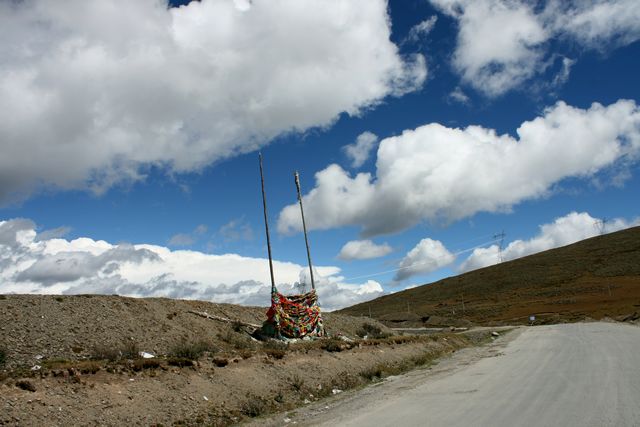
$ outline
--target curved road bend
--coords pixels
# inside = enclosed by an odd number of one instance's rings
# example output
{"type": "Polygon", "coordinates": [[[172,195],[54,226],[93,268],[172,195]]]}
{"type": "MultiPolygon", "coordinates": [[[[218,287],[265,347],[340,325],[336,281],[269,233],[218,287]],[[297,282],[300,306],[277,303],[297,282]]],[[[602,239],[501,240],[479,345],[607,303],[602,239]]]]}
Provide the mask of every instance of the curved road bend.
{"type": "Polygon", "coordinates": [[[429,379],[421,384],[385,397],[384,402],[370,395],[363,407],[361,401],[356,412],[349,411],[349,407],[337,407],[324,413],[320,425],[331,426],[425,426],[429,427],[482,426],[561,426],[565,427],[612,426],[640,426],[640,327],[613,323],[582,323],[527,328],[522,334],[512,341],[495,357],[485,358],[443,377],[429,379]]]}

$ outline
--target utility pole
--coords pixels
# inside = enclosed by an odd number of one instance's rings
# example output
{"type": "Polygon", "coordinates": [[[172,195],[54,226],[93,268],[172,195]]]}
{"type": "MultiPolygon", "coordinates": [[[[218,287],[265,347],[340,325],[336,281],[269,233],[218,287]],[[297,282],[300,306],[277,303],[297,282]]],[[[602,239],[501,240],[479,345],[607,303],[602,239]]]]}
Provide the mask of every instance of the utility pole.
{"type": "Polygon", "coordinates": [[[315,290],[315,284],[312,264],[311,260],[310,251],[305,220],[300,186],[299,175],[297,171],[294,174],[294,178],[297,191],[297,195],[300,207],[304,235],[309,267],[310,274],[311,284],[312,289],[315,290]]]}
{"type": "Polygon", "coordinates": [[[269,263],[271,284],[272,288],[273,293],[275,289],[275,284],[273,266],[270,237],[268,222],[267,206],[264,179],[263,166],[262,153],[259,153],[259,160],[261,183],[262,194],[263,202],[263,208],[265,227],[266,234],[269,263]]]}
{"type": "Polygon", "coordinates": [[[502,253],[503,251],[504,239],[506,235],[504,231],[504,230],[499,233],[495,234],[493,237],[494,240],[498,240],[499,242],[499,255],[500,263],[504,262],[503,261],[503,257],[502,253]]]}

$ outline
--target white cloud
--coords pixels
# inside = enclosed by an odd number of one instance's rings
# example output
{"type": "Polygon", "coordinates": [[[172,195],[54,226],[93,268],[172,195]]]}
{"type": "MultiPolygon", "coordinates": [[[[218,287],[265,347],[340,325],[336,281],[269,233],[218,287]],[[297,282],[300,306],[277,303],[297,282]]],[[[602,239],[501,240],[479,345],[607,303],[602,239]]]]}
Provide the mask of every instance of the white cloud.
{"type": "Polygon", "coordinates": [[[344,260],[369,259],[381,257],[385,256],[394,251],[387,243],[378,245],[370,240],[356,240],[347,242],[342,248],[338,256],[339,258],[344,260]]]}
{"type": "Polygon", "coordinates": [[[555,31],[565,36],[573,38],[580,43],[590,48],[602,51],[612,45],[627,45],[640,39],[640,6],[636,0],[618,0],[572,1],[568,2],[555,0],[550,2],[545,12],[546,18],[550,19],[555,31]]]}
{"type": "Polygon", "coordinates": [[[562,57],[562,66],[559,72],[555,75],[551,84],[553,88],[554,87],[561,86],[568,81],[571,69],[571,68],[575,63],[576,61],[566,57],[562,57]]]}
{"type": "Polygon", "coordinates": [[[169,10],[163,0],[140,0],[132,2],[71,0],[62,2],[35,0],[26,2],[0,2],[0,111],[11,112],[0,116],[0,202],[25,196],[43,186],[63,189],[86,188],[99,192],[121,181],[144,179],[145,169],[152,165],[179,173],[199,170],[215,161],[257,149],[282,133],[331,125],[342,112],[355,116],[390,95],[400,95],[422,86],[428,72],[422,55],[402,59],[390,38],[390,23],[385,0],[333,0],[330,5],[321,0],[239,1],[205,0],[169,10]]]}
{"type": "Polygon", "coordinates": [[[361,167],[369,157],[372,150],[374,149],[375,145],[378,141],[378,137],[372,133],[367,131],[360,134],[357,138],[355,143],[344,146],[343,148],[346,154],[352,160],[352,167],[357,168],[361,167]]]}
{"type": "Polygon", "coordinates": [[[208,227],[203,224],[199,224],[193,231],[189,233],[178,233],[174,235],[169,239],[168,244],[170,246],[188,246],[192,245],[197,241],[208,231],[208,227]]]}
{"type": "Polygon", "coordinates": [[[60,238],[65,236],[71,231],[71,227],[65,226],[61,226],[63,227],[59,227],[52,229],[46,230],[38,233],[37,238],[39,240],[47,240],[55,238],[60,238]]]}
{"type": "Polygon", "coordinates": [[[464,92],[460,87],[456,87],[449,95],[449,99],[464,105],[468,105],[470,103],[470,99],[464,92]]]}
{"type": "Polygon", "coordinates": [[[421,22],[412,27],[409,32],[405,40],[409,42],[415,42],[419,41],[422,37],[426,37],[433,29],[437,21],[437,16],[433,15],[428,19],[421,22]]]}
{"type": "MultiPolygon", "coordinates": [[[[595,218],[585,212],[579,213],[573,212],[565,216],[557,218],[551,223],[540,226],[540,231],[538,235],[528,240],[516,240],[510,243],[502,252],[502,259],[506,261],[554,248],[567,245],[603,233],[607,233],[616,231],[640,224],[640,219],[630,222],[620,218],[604,222],[600,219],[595,218]]],[[[497,244],[489,247],[475,249],[471,255],[460,265],[459,270],[464,272],[495,264],[500,261],[500,252],[497,244]]]]}
{"type": "MultiPolygon", "coordinates": [[[[353,178],[339,166],[334,164],[316,174],[316,186],[304,197],[307,225],[311,229],[327,229],[350,225],[361,226],[365,237],[397,232],[410,227],[424,220],[450,222],[481,212],[508,211],[516,203],[546,195],[554,185],[568,177],[586,178],[611,168],[625,168],[637,161],[640,154],[640,110],[633,101],[622,100],[605,107],[595,102],[589,109],[575,108],[561,102],[545,110],[544,115],[521,125],[517,130],[518,138],[497,134],[494,130],[472,125],[463,129],[446,127],[434,122],[381,141],[377,154],[377,169],[375,177],[368,173],[359,173],[353,178]]],[[[292,204],[281,210],[278,221],[278,230],[284,234],[302,230],[296,204],[292,204]]]]}
{"type": "Polygon", "coordinates": [[[548,66],[549,41],[555,37],[568,40],[588,48],[603,50],[640,40],[640,9],[637,0],[550,1],[540,4],[519,0],[431,0],[432,4],[457,21],[459,29],[456,48],[453,57],[453,66],[465,83],[489,96],[498,96],[521,85],[526,81],[544,71],[548,66]]]}
{"type": "MultiPolygon", "coordinates": [[[[116,244],[84,238],[70,240],[55,238],[45,240],[39,239],[34,222],[26,219],[0,220],[0,293],[78,294],[85,293],[117,294],[138,297],[168,297],[264,306],[269,304],[270,285],[267,259],[245,257],[235,254],[214,255],[185,250],[171,250],[163,246],[116,244]]],[[[317,287],[321,304],[326,309],[332,310],[380,296],[384,292],[377,282],[370,281],[360,284],[345,282],[337,266],[316,267],[317,287]]],[[[274,261],[275,276],[280,290],[288,293],[297,291],[295,283],[307,274],[307,268],[293,263],[274,261]]]]}
{"type": "Polygon", "coordinates": [[[548,33],[537,19],[532,8],[528,4],[515,1],[481,0],[468,1],[432,0],[432,3],[446,13],[458,20],[459,30],[457,44],[453,57],[453,66],[461,75],[464,82],[491,96],[499,95],[520,84],[532,76],[537,70],[543,56],[539,46],[548,39],[548,33]]]}
{"type": "Polygon", "coordinates": [[[413,249],[409,251],[401,261],[393,281],[401,281],[418,274],[427,274],[437,270],[450,264],[455,260],[455,255],[448,251],[440,241],[424,238],[413,249]]]}
{"type": "Polygon", "coordinates": [[[253,230],[250,224],[246,222],[244,218],[239,218],[230,221],[219,229],[218,232],[223,238],[227,242],[231,242],[241,240],[253,240],[253,230]]]}

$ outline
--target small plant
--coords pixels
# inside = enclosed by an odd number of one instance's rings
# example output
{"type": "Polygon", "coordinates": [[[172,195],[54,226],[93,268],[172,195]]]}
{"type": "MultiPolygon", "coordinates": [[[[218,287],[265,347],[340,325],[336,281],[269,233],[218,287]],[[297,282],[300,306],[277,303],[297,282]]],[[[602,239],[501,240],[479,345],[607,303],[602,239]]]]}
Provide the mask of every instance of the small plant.
{"type": "Polygon", "coordinates": [[[291,384],[293,388],[297,391],[301,391],[304,385],[304,379],[300,376],[298,374],[294,374],[291,378],[291,384]]]}
{"type": "Polygon", "coordinates": [[[218,367],[224,367],[228,365],[229,361],[227,358],[221,357],[214,357],[212,360],[213,363],[218,367]]]}
{"type": "Polygon", "coordinates": [[[379,364],[378,366],[366,369],[366,370],[360,372],[360,376],[364,378],[369,381],[372,381],[376,379],[382,378],[383,374],[383,370],[381,366],[379,364]]]}
{"type": "Polygon", "coordinates": [[[114,362],[123,359],[135,359],[139,357],[140,349],[138,344],[134,340],[126,339],[120,346],[98,345],[94,347],[91,353],[91,358],[95,360],[105,360],[114,362]]]}
{"type": "Polygon", "coordinates": [[[189,342],[183,339],[180,343],[175,346],[169,354],[174,357],[183,358],[191,360],[197,360],[206,352],[211,352],[215,350],[212,344],[206,341],[202,340],[194,342],[189,342]]]}
{"type": "Polygon", "coordinates": [[[16,382],[16,386],[21,389],[24,390],[33,392],[37,391],[35,386],[31,381],[24,379],[23,380],[19,380],[16,382]]]}
{"type": "Polygon", "coordinates": [[[259,416],[265,413],[267,408],[265,402],[257,396],[250,396],[249,400],[244,404],[241,410],[244,415],[254,418],[259,416]]]}
{"type": "Polygon", "coordinates": [[[176,357],[169,357],[168,359],[167,357],[167,362],[170,366],[183,367],[192,367],[194,366],[194,362],[192,360],[184,358],[176,357]]]}
{"type": "Polygon", "coordinates": [[[262,351],[269,357],[276,359],[281,359],[285,356],[288,345],[280,341],[273,339],[264,342],[262,351]]]}
{"type": "Polygon", "coordinates": [[[347,343],[337,338],[329,338],[331,339],[324,340],[321,345],[321,348],[326,351],[331,352],[339,352],[347,348],[347,343]]]}
{"type": "Polygon", "coordinates": [[[121,352],[123,358],[128,359],[134,359],[139,357],[140,349],[138,343],[131,339],[129,340],[125,340],[122,347],[121,352]]]}
{"type": "Polygon", "coordinates": [[[269,357],[275,359],[281,359],[286,355],[286,351],[285,350],[277,349],[264,349],[263,352],[269,357]]]}
{"type": "Polygon", "coordinates": [[[246,337],[237,332],[236,332],[231,329],[222,334],[219,334],[218,337],[223,341],[233,346],[236,350],[253,349],[255,348],[255,345],[250,341],[249,337],[246,337]]]}
{"type": "Polygon", "coordinates": [[[133,361],[131,368],[135,371],[139,371],[149,369],[156,369],[161,366],[160,362],[156,359],[147,359],[141,358],[133,361]]]}
{"type": "Polygon", "coordinates": [[[243,332],[244,330],[244,326],[241,322],[237,321],[235,321],[232,323],[232,327],[233,331],[238,332],[243,332]]]}
{"type": "Polygon", "coordinates": [[[390,334],[383,332],[380,327],[370,323],[363,323],[362,327],[356,332],[357,336],[364,338],[365,336],[369,338],[375,339],[379,339],[386,338],[390,336],[390,334]]]}

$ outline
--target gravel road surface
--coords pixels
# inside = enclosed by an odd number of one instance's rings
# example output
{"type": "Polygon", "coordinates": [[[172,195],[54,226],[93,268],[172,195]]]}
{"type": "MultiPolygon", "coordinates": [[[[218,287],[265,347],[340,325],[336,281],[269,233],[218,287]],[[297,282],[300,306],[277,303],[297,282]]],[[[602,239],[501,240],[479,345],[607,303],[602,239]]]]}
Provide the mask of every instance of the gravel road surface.
{"type": "Polygon", "coordinates": [[[640,426],[640,327],[613,323],[582,323],[522,328],[513,333],[512,339],[487,347],[482,358],[466,355],[445,363],[450,365],[438,374],[425,375],[421,380],[398,377],[388,383],[347,399],[344,404],[336,403],[297,423],[332,426],[493,426],[577,426],[640,426]],[[457,363],[459,367],[450,367],[451,363],[457,363]]]}

